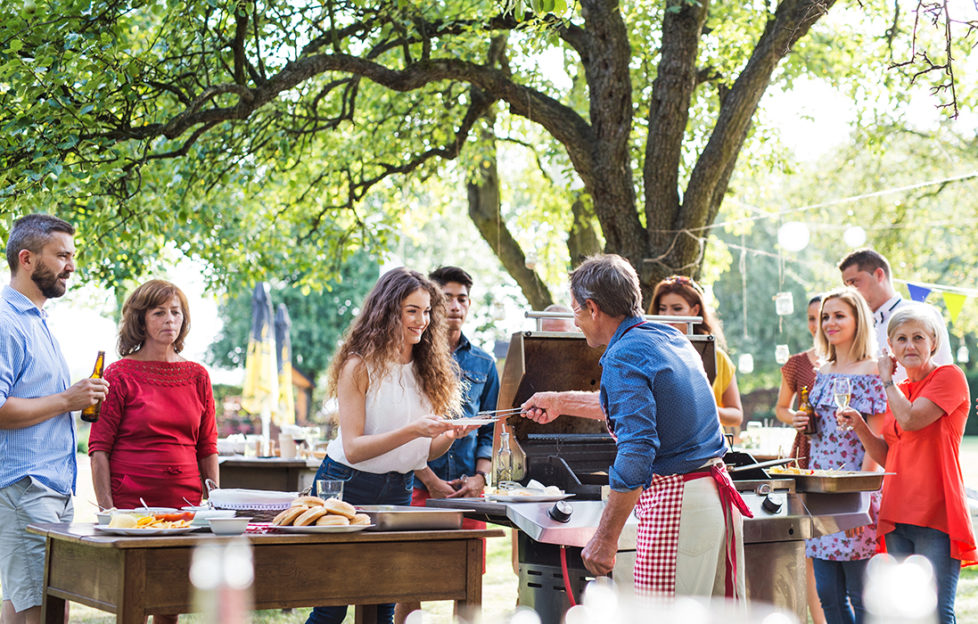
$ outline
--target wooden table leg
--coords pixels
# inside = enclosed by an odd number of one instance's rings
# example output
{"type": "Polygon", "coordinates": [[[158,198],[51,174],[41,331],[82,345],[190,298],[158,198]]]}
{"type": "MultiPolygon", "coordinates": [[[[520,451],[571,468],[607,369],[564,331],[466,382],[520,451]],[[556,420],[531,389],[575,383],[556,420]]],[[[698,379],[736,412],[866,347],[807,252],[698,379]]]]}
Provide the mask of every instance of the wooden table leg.
{"type": "Polygon", "coordinates": [[[378,605],[361,605],[359,604],[354,606],[355,624],[377,624],[378,620],[378,605]]]}
{"type": "Polygon", "coordinates": [[[481,621],[482,583],[482,568],[483,546],[481,539],[467,539],[466,592],[466,599],[457,601],[456,606],[457,615],[468,621],[481,621]]]}
{"type": "MultiPolygon", "coordinates": [[[[41,621],[45,624],[64,624],[65,620],[65,615],[66,601],[62,598],[55,597],[45,592],[42,597],[41,616],[41,621]]],[[[44,571],[45,587],[49,585],[50,574],[52,539],[51,537],[46,537],[45,567],[44,571]]]]}

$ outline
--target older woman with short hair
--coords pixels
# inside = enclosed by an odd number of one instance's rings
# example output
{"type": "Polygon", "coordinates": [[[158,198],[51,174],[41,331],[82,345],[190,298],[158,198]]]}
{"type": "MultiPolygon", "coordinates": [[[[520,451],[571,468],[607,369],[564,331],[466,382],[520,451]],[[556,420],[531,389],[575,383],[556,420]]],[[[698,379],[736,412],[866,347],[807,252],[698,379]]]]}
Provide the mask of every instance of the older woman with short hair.
{"type": "Polygon", "coordinates": [[[891,353],[880,357],[878,365],[890,406],[880,436],[872,432],[858,413],[851,410],[841,411],[841,418],[851,425],[871,456],[886,468],[877,534],[884,537],[887,551],[896,556],[924,555],[934,567],[938,588],[938,613],[942,624],[955,623],[954,602],[960,566],[978,562],[978,556],[963,484],[959,452],[969,408],[969,389],[964,373],[955,365],[937,366],[932,358],[940,346],[940,329],[933,310],[922,304],[907,304],[899,308],[890,319],[887,332],[891,353]],[[906,369],[909,378],[895,385],[892,376],[898,362],[906,369]]]}

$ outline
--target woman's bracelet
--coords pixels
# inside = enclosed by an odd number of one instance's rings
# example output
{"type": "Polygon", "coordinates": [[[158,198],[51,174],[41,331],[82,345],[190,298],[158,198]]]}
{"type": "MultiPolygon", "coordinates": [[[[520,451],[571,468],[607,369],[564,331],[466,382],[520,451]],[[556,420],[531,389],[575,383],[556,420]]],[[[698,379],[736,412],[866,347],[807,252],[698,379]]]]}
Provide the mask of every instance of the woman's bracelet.
{"type": "Polygon", "coordinates": [[[884,390],[894,385],[894,383],[892,379],[886,381],[882,383],[884,390]]]}

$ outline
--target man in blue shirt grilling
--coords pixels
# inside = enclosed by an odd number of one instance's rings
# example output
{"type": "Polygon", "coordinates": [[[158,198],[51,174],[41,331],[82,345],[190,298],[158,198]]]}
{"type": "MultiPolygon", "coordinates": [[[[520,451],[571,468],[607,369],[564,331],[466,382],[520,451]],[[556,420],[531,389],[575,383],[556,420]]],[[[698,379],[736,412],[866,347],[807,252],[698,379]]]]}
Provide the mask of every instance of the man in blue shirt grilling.
{"type": "Polygon", "coordinates": [[[634,510],[640,520],[634,577],[637,591],[661,596],[684,595],[711,595],[744,596],[742,514],[750,513],[727,476],[721,459],[726,450],[713,395],[698,353],[682,333],[668,325],[643,321],[639,280],[633,267],[624,259],[614,254],[589,257],[571,275],[571,293],[575,324],[582,330],[590,347],[607,346],[601,359],[602,373],[599,393],[537,393],[523,404],[524,416],[544,424],[563,414],[605,420],[617,441],[617,455],[608,473],[611,492],[596,531],[581,553],[585,565],[594,575],[607,575],[613,570],[621,529],[634,510]]]}

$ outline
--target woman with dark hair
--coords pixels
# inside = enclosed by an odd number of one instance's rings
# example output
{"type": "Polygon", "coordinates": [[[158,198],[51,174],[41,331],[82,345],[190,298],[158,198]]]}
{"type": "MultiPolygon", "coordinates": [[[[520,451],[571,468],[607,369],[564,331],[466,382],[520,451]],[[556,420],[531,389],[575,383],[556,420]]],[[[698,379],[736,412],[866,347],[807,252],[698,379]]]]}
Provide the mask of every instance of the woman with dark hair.
{"type": "MultiPolygon", "coordinates": [[[[743,410],[736,378],[736,368],[726,352],[726,346],[720,322],[705,303],[703,290],[695,281],[685,276],[673,275],[659,282],[655,287],[649,313],[666,316],[700,316],[703,320],[693,326],[693,333],[700,335],[713,335],[716,342],[716,376],[713,382],[714,395],[718,409],[720,424],[726,427],[737,427],[743,422],[743,410]]],[[[688,326],[684,323],[670,324],[686,334],[688,326]]]]}
{"type": "MultiPolygon", "coordinates": [[[[809,349],[791,356],[781,369],[782,380],[775,411],[777,418],[786,424],[793,425],[795,411],[791,408],[796,396],[800,396],[803,387],[807,387],[809,391],[813,389],[816,377],[816,369],[820,363],[813,343],[809,349]]],[[[825,618],[817,595],[812,560],[806,557],[807,603],[813,624],[825,624],[825,618]]],[[[791,450],[790,456],[800,458],[797,463],[801,468],[807,468],[810,451],[810,437],[801,431],[797,431],[791,450]]],[[[809,300],[807,310],[808,329],[813,339],[818,329],[821,295],[816,295],[809,300]]]]}
{"type": "Polygon", "coordinates": [[[181,507],[188,501],[195,504],[202,500],[204,478],[218,482],[215,409],[210,378],[204,367],[180,356],[191,321],[186,296],[176,285],[162,280],[151,280],[138,287],[124,302],[118,345],[120,359],[105,369],[105,378],[111,383],[98,420],[91,426],[89,449],[96,499],[102,507],[132,508],[140,506],[143,499],[151,506],[181,507]]]}
{"type": "MultiPolygon", "coordinates": [[[[327,455],[315,478],[344,481],[343,500],[355,505],[391,504],[411,505],[414,471],[426,467],[427,461],[443,454],[455,439],[469,433],[474,427],[455,426],[443,416],[457,416],[461,408],[461,390],[446,333],[444,296],[438,286],[416,271],[398,267],[384,274],[369,293],[356,320],[348,330],[327,374],[328,393],[339,401],[340,434],[327,446],[327,455]]],[[[306,624],[342,623],[347,607],[314,607],[306,624]]],[[[392,622],[394,604],[378,605],[378,621],[392,622]]]]}

